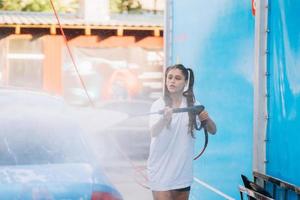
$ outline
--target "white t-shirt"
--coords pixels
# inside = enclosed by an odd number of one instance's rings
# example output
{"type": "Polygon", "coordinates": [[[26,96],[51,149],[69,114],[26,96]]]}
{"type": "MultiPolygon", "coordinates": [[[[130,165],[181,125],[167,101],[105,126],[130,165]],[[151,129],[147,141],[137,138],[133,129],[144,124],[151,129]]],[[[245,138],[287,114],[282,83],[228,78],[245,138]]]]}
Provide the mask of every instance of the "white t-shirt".
{"type": "MultiPolygon", "coordinates": [[[[188,187],[191,186],[193,179],[193,167],[194,143],[194,139],[188,131],[188,124],[189,118],[187,112],[182,113],[174,113],[172,116],[172,120],[169,128],[165,127],[161,131],[157,136],[151,138],[150,152],[148,160],[148,177],[151,190],[156,191],[163,191],[188,187]]],[[[155,112],[165,108],[164,100],[160,98],[152,104],[151,112],[155,112]]],[[[156,114],[150,116],[149,126],[151,127],[161,119],[163,115],[156,114]]],[[[186,97],[183,99],[180,107],[187,107],[186,97]]]]}

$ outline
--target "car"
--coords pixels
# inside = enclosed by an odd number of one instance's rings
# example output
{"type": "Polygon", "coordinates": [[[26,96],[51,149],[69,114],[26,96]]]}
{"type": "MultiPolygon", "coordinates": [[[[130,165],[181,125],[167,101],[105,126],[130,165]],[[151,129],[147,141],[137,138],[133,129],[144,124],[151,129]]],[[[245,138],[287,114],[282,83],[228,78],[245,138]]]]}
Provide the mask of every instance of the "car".
{"type": "Polygon", "coordinates": [[[104,172],[95,152],[89,145],[85,132],[80,125],[75,115],[77,111],[70,107],[60,98],[45,94],[40,92],[1,88],[0,91],[0,179],[0,199],[11,200],[39,200],[43,199],[56,200],[122,200],[122,196],[115,186],[111,182],[108,177],[104,172]]]}

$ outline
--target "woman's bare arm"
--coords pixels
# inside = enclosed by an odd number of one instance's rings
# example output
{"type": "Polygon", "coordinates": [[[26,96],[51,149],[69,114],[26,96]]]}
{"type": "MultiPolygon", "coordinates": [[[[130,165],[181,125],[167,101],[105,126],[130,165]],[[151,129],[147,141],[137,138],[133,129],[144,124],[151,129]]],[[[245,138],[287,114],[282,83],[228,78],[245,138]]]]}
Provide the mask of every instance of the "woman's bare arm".
{"type": "Polygon", "coordinates": [[[217,132],[216,124],[214,122],[209,116],[207,111],[203,110],[205,111],[202,111],[199,115],[199,117],[200,121],[205,123],[205,127],[209,133],[214,134],[217,132]]]}
{"type": "Polygon", "coordinates": [[[163,117],[156,123],[150,128],[150,132],[152,137],[155,137],[159,135],[163,128],[164,128],[170,124],[172,117],[172,109],[168,107],[166,107],[164,111],[163,117]]]}

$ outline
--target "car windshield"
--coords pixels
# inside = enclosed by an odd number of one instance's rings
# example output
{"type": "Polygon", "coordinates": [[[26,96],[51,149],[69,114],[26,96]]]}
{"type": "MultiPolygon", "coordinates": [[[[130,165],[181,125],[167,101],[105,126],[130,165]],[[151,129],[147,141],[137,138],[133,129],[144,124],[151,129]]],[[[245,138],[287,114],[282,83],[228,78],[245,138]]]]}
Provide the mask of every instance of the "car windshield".
{"type": "Polygon", "coordinates": [[[0,126],[2,127],[2,131],[0,131],[0,165],[27,165],[44,164],[63,163],[86,162],[87,159],[85,146],[78,129],[71,124],[59,122],[53,123],[35,119],[35,121],[25,120],[15,120],[3,122],[0,122],[0,126]],[[10,127],[6,129],[5,127],[10,127]]]}

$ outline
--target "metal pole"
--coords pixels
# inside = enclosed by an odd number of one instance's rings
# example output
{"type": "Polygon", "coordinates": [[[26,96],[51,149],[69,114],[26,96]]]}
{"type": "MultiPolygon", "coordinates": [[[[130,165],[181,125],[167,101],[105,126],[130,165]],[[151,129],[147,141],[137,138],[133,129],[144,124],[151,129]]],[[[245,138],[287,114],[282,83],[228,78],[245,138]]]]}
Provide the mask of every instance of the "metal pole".
{"type": "Polygon", "coordinates": [[[266,143],[268,142],[268,138],[266,138],[267,133],[267,129],[268,119],[271,117],[268,115],[267,104],[269,96],[267,92],[267,80],[270,74],[267,70],[267,64],[269,52],[267,43],[269,30],[268,27],[268,0],[257,0],[256,3],[255,30],[255,51],[254,90],[254,104],[253,141],[253,170],[265,174],[267,161],[266,158],[266,143]]]}

